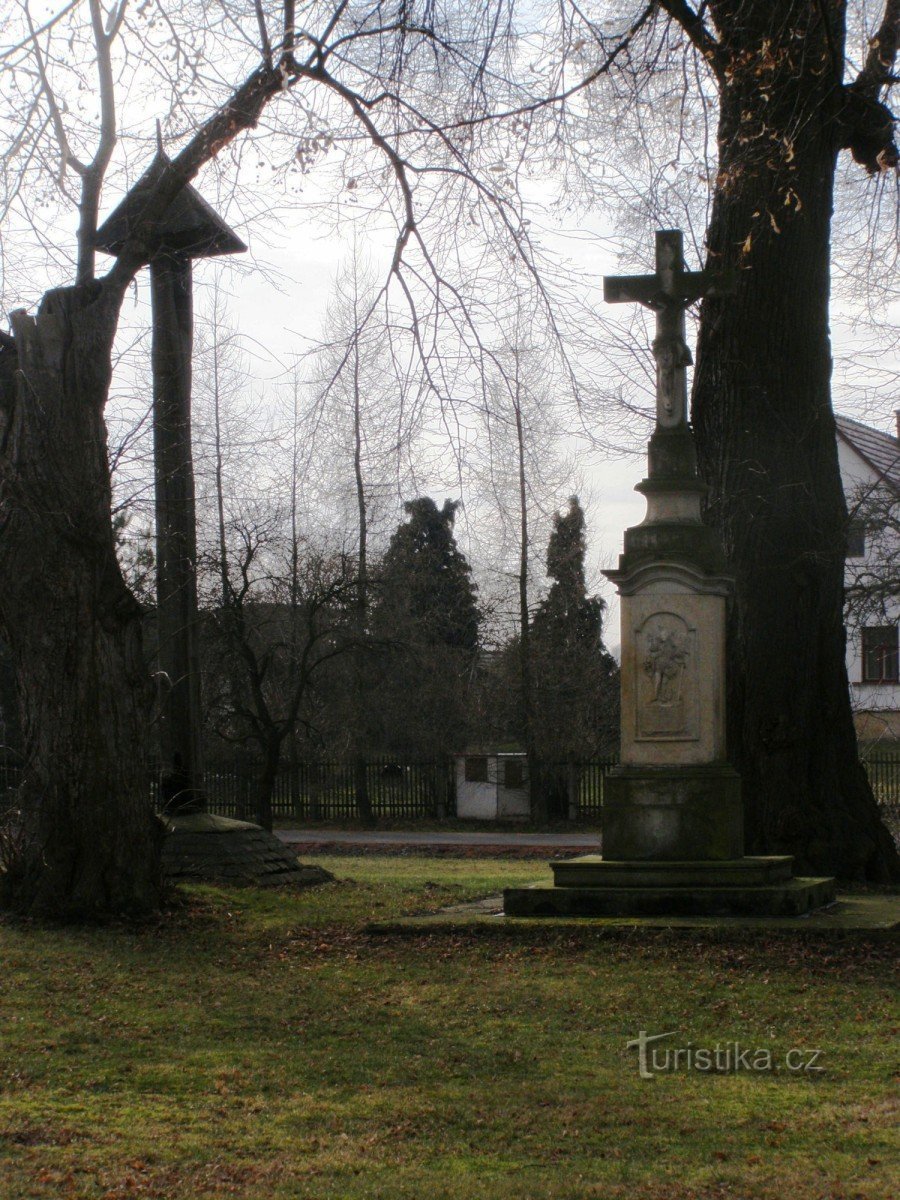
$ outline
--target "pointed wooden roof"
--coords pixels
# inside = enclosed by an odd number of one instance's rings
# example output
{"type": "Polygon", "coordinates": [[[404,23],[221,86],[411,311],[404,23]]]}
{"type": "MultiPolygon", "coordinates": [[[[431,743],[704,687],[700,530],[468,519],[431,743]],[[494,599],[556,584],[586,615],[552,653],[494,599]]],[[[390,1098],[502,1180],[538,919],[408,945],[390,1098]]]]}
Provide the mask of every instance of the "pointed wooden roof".
{"type": "MultiPolygon", "coordinates": [[[[184,186],[170,205],[161,223],[162,240],[161,249],[192,258],[207,257],[243,252],[248,248],[190,184],[184,186]]],[[[130,232],[132,223],[140,216],[148,195],[172,162],[161,149],[147,170],[98,229],[95,239],[96,248],[115,255],[120,252],[130,232]]]]}

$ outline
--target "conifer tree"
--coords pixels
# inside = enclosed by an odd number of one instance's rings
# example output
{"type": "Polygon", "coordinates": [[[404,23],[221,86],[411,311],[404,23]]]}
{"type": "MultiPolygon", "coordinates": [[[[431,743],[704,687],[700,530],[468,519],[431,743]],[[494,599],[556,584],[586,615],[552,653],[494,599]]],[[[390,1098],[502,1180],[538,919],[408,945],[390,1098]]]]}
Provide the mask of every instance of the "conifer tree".
{"type": "Polygon", "coordinates": [[[466,693],[478,642],[480,616],[470,567],[456,543],[453,528],[458,502],[446,501],[440,509],[430,497],[421,497],[404,505],[408,518],[395,531],[381,565],[376,585],[378,597],[373,618],[374,638],[381,648],[381,682],[376,691],[377,711],[372,714],[374,726],[380,727],[382,744],[396,754],[430,759],[463,747],[467,733],[466,693]]]}
{"type": "Polygon", "coordinates": [[[585,572],[586,540],[585,515],[577,497],[570,498],[568,511],[556,514],[547,549],[547,575],[552,581],[549,591],[535,613],[532,624],[531,648],[534,684],[534,725],[532,738],[538,761],[547,815],[567,816],[567,797],[573,765],[607,751],[616,736],[618,713],[618,671],[602,640],[602,620],[606,605],[599,596],[588,596],[585,572]]]}

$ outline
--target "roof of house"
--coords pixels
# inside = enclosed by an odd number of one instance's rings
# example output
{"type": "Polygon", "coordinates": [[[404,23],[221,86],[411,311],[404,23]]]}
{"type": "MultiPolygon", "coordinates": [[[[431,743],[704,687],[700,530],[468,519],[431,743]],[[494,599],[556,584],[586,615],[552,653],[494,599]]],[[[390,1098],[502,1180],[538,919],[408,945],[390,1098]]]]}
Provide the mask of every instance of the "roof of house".
{"type": "Polygon", "coordinates": [[[838,437],[844,440],[879,476],[900,490],[900,440],[846,416],[836,414],[838,437]]]}

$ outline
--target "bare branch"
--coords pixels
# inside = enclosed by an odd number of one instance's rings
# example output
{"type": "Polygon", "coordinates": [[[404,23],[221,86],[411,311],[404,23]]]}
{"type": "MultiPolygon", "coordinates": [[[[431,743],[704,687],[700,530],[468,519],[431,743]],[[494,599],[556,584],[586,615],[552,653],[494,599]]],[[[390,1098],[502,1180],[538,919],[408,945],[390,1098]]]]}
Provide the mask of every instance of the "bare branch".
{"type": "Polygon", "coordinates": [[[888,87],[896,81],[893,71],[900,45],[900,0],[885,0],[885,6],[880,26],[870,41],[867,56],[863,67],[856,79],[854,86],[873,93],[877,97],[883,88],[888,87]]]}
{"type": "Polygon", "coordinates": [[[854,159],[865,167],[870,174],[896,168],[900,162],[900,154],[895,137],[895,122],[893,114],[881,98],[894,81],[894,67],[900,47],[900,0],[886,0],[882,20],[876,33],[871,39],[864,65],[854,81],[844,89],[844,108],[839,125],[839,145],[850,150],[854,159]]]}
{"type": "Polygon", "coordinates": [[[703,20],[699,12],[694,10],[686,0],[659,0],[660,7],[679,24],[695,47],[710,65],[717,77],[721,77],[723,66],[722,48],[703,20]]]}
{"type": "Polygon", "coordinates": [[[267,28],[265,16],[260,0],[254,0],[254,6],[257,22],[260,40],[260,44],[263,60],[267,66],[271,67],[272,63],[272,50],[267,28]]]}
{"type": "Polygon", "coordinates": [[[45,60],[32,19],[29,5],[26,0],[24,8],[42,92],[47,102],[60,154],[60,167],[58,183],[63,183],[66,167],[70,166],[81,176],[87,168],[73,153],[66,133],[61,111],[49,81],[45,60]]]}

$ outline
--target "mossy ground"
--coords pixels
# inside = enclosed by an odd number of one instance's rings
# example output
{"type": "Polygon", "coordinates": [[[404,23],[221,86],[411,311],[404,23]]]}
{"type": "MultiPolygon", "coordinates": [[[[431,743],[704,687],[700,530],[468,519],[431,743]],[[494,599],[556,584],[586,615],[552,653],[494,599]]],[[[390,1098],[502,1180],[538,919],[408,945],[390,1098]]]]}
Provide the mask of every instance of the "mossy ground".
{"type": "Polygon", "coordinates": [[[365,922],[428,911],[544,877],[544,863],[346,856],[317,860],[340,877],[336,883],[294,894],[196,888],[158,923],[142,927],[59,929],[12,923],[0,925],[3,969],[0,979],[0,1195],[6,1198],[287,1198],[608,1198],[886,1197],[893,1194],[896,1116],[892,1041],[897,1027],[891,943],[855,937],[832,942],[741,932],[730,939],[695,931],[530,929],[480,936],[477,930],[397,938],[368,936],[365,922]],[[640,1031],[678,1031],[672,1045],[767,1047],[779,1058],[792,1048],[820,1049],[823,1072],[670,1073],[642,1081],[627,1041],[640,1031]]]}

